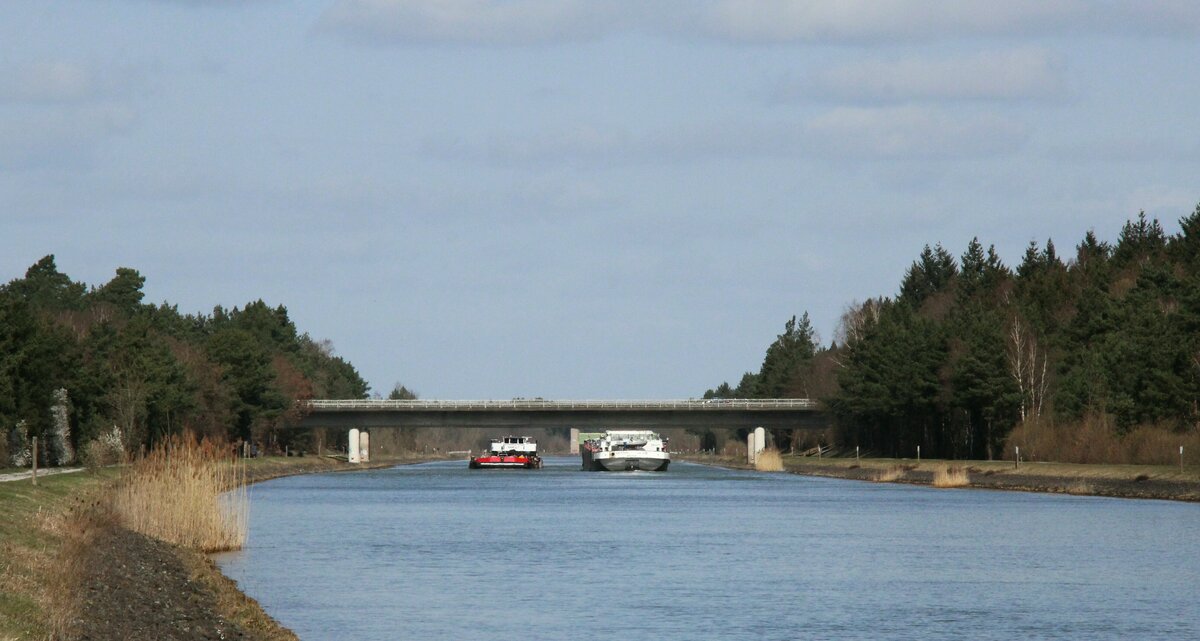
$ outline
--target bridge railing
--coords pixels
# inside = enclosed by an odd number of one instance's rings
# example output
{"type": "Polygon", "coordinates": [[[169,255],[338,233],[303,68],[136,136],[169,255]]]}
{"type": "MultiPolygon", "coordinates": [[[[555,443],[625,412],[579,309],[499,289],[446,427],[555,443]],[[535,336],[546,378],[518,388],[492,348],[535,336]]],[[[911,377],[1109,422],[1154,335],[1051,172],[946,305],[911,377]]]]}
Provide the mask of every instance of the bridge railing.
{"type": "Polygon", "coordinates": [[[503,411],[619,410],[692,411],[773,410],[818,410],[818,402],[811,399],[698,399],[676,400],[555,400],[533,399],[491,400],[419,400],[359,399],[323,399],[304,402],[307,409],[314,411],[474,411],[484,410],[503,411]]]}

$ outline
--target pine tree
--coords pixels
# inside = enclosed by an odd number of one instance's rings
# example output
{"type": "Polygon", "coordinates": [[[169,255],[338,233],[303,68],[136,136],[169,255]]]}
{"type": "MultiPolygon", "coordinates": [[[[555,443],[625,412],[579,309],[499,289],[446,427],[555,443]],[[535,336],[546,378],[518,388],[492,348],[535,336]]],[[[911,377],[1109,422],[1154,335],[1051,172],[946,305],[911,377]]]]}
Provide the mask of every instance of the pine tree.
{"type": "Polygon", "coordinates": [[[798,321],[796,316],[792,316],[785,324],[785,329],[768,348],[756,382],[754,396],[760,398],[777,398],[782,397],[789,384],[798,374],[801,367],[811,361],[815,352],[814,332],[807,311],[798,321]]]}

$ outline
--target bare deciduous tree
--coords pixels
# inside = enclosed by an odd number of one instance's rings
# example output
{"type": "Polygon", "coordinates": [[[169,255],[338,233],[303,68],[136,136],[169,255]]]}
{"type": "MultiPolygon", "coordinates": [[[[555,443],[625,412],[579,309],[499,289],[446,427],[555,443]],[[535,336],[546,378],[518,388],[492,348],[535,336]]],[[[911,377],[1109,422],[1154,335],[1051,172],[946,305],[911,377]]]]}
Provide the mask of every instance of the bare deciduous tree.
{"type": "Polygon", "coordinates": [[[1018,316],[1014,316],[1009,326],[1006,354],[1010,373],[1017,385],[1021,396],[1020,415],[1022,422],[1030,418],[1037,419],[1041,416],[1048,385],[1048,360],[1046,352],[1032,328],[1018,316]]]}
{"type": "MultiPolygon", "coordinates": [[[[883,299],[870,298],[861,303],[854,301],[848,305],[839,320],[838,328],[835,332],[835,342],[842,346],[851,348],[862,339],[867,329],[878,322],[883,304],[883,299]]],[[[835,358],[834,362],[840,367],[844,367],[843,363],[835,358]]]]}

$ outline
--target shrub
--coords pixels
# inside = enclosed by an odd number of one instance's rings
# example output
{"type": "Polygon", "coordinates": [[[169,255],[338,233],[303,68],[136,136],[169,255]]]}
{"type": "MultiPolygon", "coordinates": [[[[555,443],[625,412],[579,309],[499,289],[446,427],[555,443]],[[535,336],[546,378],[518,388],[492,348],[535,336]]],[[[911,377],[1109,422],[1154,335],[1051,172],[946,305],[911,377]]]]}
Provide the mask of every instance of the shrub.
{"type": "Polygon", "coordinates": [[[83,464],[89,471],[94,471],[102,467],[116,465],[124,462],[124,452],[119,428],[115,426],[111,430],[88,442],[83,447],[80,455],[83,464]]]}
{"type": "Polygon", "coordinates": [[[756,471],[771,472],[780,472],[784,470],[781,454],[777,449],[771,448],[762,450],[756,457],[755,466],[756,471]]]}
{"type": "Polygon", "coordinates": [[[872,476],[872,480],[878,482],[895,482],[901,480],[905,474],[905,469],[899,466],[893,465],[887,469],[876,471],[872,476]]]}
{"type": "Polygon", "coordinates": [[[964,469],[957,467],[940,467],[935,470],[932,482],[933,487],[944,488],[962,487],[970,484],[969,473],[964,469]]]}
{"type": "Polygon", "coordinates": [[[1181,445],[1195,456],[1200,456],[1200,430],[1177,431],[1164,424],[1138,426],[1127,433],[1120,434],[1112,417],[1098,413],[1089,413],[1077,422],[1057,423],[1050,421],[1027,421],[1014,428],[1007,440],[1005,453],[1011,457],[1016,446],[1020,447],[1023,460],[1031,460],[1082,463],[1178,465],[1178,449],[1181,445]]]}

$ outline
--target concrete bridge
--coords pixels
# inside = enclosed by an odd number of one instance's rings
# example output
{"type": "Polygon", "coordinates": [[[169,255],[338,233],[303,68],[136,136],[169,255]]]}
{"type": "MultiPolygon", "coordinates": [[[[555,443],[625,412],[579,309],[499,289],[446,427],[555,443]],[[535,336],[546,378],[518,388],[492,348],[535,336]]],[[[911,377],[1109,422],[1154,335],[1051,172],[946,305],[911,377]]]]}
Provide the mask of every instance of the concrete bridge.
{"type": "Polygon", "coordinates": [[[494,400],[404,400],[350,399],[346,400],[313,400],[306,403],[306,414],[297,427],[352,429],[357,435],[371,429],[412,427],[435,428],[491,428],[508,431],[536,428],[570,428],[573,450],[580,432],[594,432],[609,429],[683,428],[688,429],[752,429],[758,427],[774,430],[819,429],[829,426],[816,401],[807,399],[601,400],[555,400],[533,399],[494,400]]]}
{"type": "Polygon", "coordinates": [[[307,403],[307,413],[298,426],[302,428],[373,428],[416,427],[516,429],[523,428],[577,428],[587,431],[629,428],[738,428],[797,429],[826,427],[825,419],[816,402],[808,399],[625,400],[546,400],[540,399],[486,400],[312,400],[307,403]]]}

